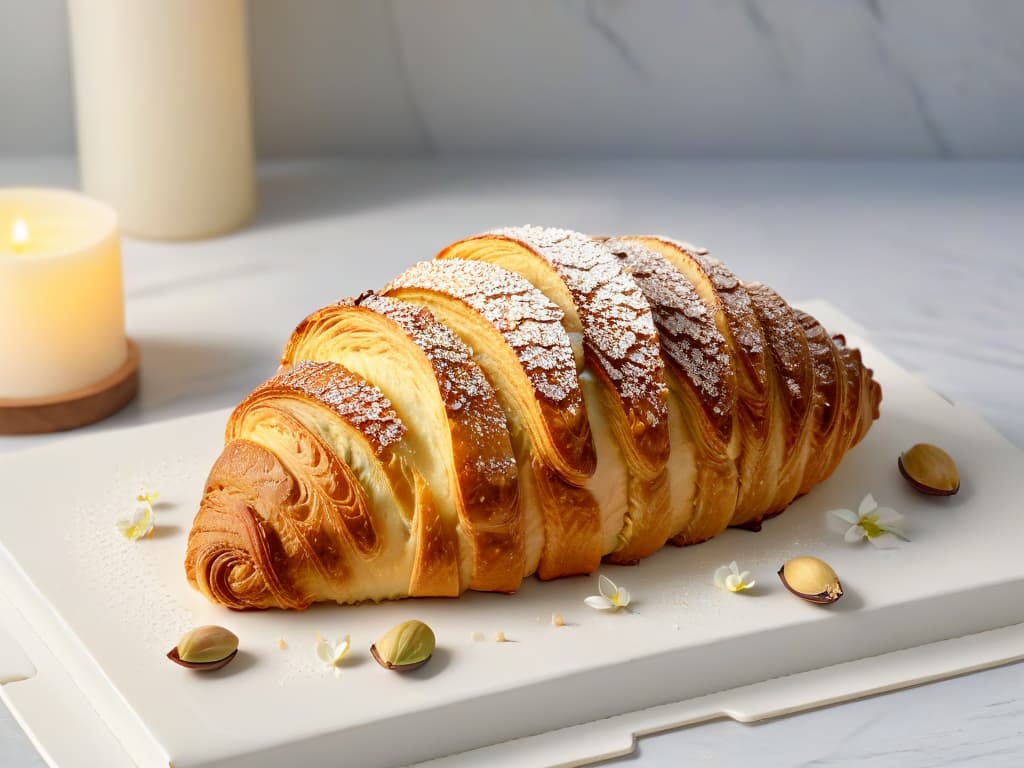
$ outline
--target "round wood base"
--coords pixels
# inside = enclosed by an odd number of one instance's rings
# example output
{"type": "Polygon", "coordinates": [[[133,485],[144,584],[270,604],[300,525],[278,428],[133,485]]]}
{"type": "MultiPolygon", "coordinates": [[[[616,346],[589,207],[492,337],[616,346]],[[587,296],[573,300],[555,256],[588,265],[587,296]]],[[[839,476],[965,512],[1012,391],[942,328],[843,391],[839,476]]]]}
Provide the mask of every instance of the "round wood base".
{"type": "Polygon", "coordinates": [[[21,399],[0,399],[0,434],[6,435],[47,433],[72,429],[99,421],[115,413],[135,397],[138,390],[140,353],[137,344],[128,338],[126,360],[120,369],[96,384],[73,392],[43,398],[21,399]]]}

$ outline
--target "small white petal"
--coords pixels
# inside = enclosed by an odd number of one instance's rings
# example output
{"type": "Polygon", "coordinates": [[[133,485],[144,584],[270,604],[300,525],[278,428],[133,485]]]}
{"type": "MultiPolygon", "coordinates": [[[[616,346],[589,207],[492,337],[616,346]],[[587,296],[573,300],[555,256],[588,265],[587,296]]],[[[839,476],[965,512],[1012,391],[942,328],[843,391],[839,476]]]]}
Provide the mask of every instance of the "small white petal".
{"type": "Polygon", "coordinates": [[[737,561],[733,560],[729,565],[730,572],[737,575],[739,574],[739,567],[737,561]]]}
{"type": "Polygon", "coordinates": [[[739,588],[742,583],[742,581],[738,575],[730,573],[726,580],[726,585],[729,590],[735,592],[739,588]]]}
{"type": "Polygon", "coordinates": [[[136,496],[136,501],[147,503],[151,505],[157,501],[160,496],[159,492],[150,490],[147,486],[144,485],[139,487],[136,496]]]}
{"type": "Polygon", "coordinates": [[[883,549],[894,548],[900,546],[900,538],[890,533],[883,533],[875,537],[869,538],[870,543],[878,548],[883,549]]]}
{"type": "Polygon", "coordinates": [[[726,581],[728,576],[730,575],[730,570],[728,566],[721,566],[715,571],[714,578],[715,586],[721,589],[728,589],[726,581]]]}
{"type": "Polygon", "coordinates": [[[879,507],[875,513],[876,521],[880,526],[888,529],[902,522],[905,516],[891,508],[879,507]]]}
{"type": "Polygon", "coordinates": [[[844,541],[851,544],[859,541],[866,536],[866,531],[861,525],[855,525],[848,529],[844,536],[844,541]]]}
{"type": "Polygon", "coordinates": [[[747,582],[745,582],[744,587],[745,589],[749,589],[753,588],[756,584],[756,580],[751,580],[747,582]]]}
{"type": "Polygon", "coordinates": [[[607,598],[602,595],[595,596],[588,596],[584,601],[586,605],[597,610],[607,611],[616,609],[616,606],[607,598]]]}
{"type": "Polygon", "coordinates": [[[610,600],[615,593],[617,592],[618,588],[612,580],[606,576],[600,574],[599,579],[599,593],[610,600]]]}
{"type": "Polygon", "coordinates": [[[862,500],[859,506],[858,511],[859,516],[861,517],[874,511],[879,506],[872,494],[868,493],[862,500]]]}
{"type": "Polygon", "coordinates": [[[127,539],[131,541],[136,541],[147,536],[154,528],[152,509],[148,502],[139,502],[134,507],[132,511],[117,521],[116,526],[120,533],[127,539]]]}
{"type": "Polygon", "coordinates": [[[831,514],[827,514],[825,522],[828,529],[833,532],[841,536],[847,532],[851,526],[859,524],[859,519],[853,513],[854,521],[852,522],[848,521],[831,514]]]}
{"type": "Polygon", "coordinates": [[[851,510],[845,509],[835,509],[829,510],[828,514],[850,525],[856,525],[859,521],[859,516],[851,510]]]}
{"type": "Polygon", "coordinates": [[[616,592],[613,602],[617,607],[625,607],[629,605],[631,597],[629,590],[624,587],[619,587],[616,592]]]}
{"type": "Polygon", "coordinates": [[[347,654],[351,648],[351,638],[348,634],[334,645],[317,631],[316,635],[317,639],[315,650],[318,658],[329,666],[337,668],[342,660],[347,654]]]}
{"type": "Polygon", "coordinates": [[[346,635],[336,646],[333,651],[332,665],[337,666],[347,654],[351,647],[351,640],[349,635],[346,635]]]}
{"type": "Polygon", "coordinates": [[[751,574],[749,571],[744,571],[738,575],[741,583],[748,584],[753,582],[747,582],[751,574]]]}
{"type": "Polygon", "coordinates": [[[315,650],[318,657],[324,662],[328,664],[332,664],[333,656],[332,650],[327,640],[321,636],[318,631],[315,650]]]}

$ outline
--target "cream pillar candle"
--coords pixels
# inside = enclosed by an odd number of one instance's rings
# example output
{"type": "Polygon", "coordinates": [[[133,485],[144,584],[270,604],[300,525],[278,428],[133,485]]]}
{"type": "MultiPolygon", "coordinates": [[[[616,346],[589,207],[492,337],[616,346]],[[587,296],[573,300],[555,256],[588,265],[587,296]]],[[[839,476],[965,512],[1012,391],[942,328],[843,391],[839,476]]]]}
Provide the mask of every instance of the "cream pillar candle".
{"type": "Polygon", "coordinates": [[[79,158],[83,190],[113,205],[127,234],[154,239],[193,239],[220,234],[241,226],[250,218],[255,203],[244,0],[69,0],[79,158]]]}
{"type": "Polygon", "coordinates": [[[0,189],[0,400],[36,399],[87,388],[116,371],[125,361],[124,307],[119,240],[115,212],[105,205],[69,191],[40,189],[0,189]]]}

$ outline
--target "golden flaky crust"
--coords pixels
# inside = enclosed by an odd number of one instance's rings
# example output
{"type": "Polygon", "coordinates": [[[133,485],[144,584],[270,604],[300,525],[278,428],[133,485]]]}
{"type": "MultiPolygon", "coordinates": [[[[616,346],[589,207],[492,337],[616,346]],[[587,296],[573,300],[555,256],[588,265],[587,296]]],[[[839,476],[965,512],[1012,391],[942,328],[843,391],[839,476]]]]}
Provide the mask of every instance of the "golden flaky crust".
{"type": "Polygon", "coordinates": [[[433,489],[451,488],[451,493],[434,492],[434,500],[447,529],[462,537],[461,587],[485,591],[516,591],[524,570],[525,550],[519,515],[517,469],[505,416],[488,381],[472,358],[472,351],[423,307],[371,293],[322,308],[302,322],[291,336],[280,362],[287,367],[300,360],[327,360],[342,364],[380,389],[403,421],[420,427],[407,438],[415,442],[412,460],[433,489]]]}
{"type": "Polygon", "coordinates": [[[508,419],[521,476],[521,500],[527,532],[526,573],[536,572],[543,579],[593,571],[601,558],[600,515],[596,500],[583,486],[597,465],[592,438],[570,339],[561,324],[563,312],[522,276],[488,263],[453,259],[417,263],[385,287],[384,294],[425,305],[469,345],[494,385],[508,419]]]}
{"type": "Polygon", "coordinates": [[[248,396],[229,418],[224,451],[212,469],[190,534],[185,565],[188,579],[211,600],[233,608],[303,608],[320,599],[348,603],[413,596],[456,596],[466,589],[512,592],[528,574],[548,578],[592,572],[602,560],[631,564],[665,544],[698,544],[731,525],[755,529],[831,473],[878,416],[882,391],[856,351],[763,285],[743,283],[705,250],[663,237],[592,238],[569,230],[522,227],[490,232],[453,243],[434,260],[416,264],[382,289],[317,310],[297,327],[285,349],[279,373],[248,396]]]}
{"type": "Polygon", "coordinates": [[[504,228],[454,243],[440,252],[436,259],[459,258],[491,262],[524,276],[564,311],[563,324],[570,334],[581,333],[584,352],[595,371],[605,379],[624,414],[622,438],[647,476],[655,476],[665,464],[669,451],[667,424],[667,394],[657,337],[650,309],[638,285],[619,266],[604,245],[581,233],[561,229],[529,227],[504,228]]]}
{"type": "Polygon", "coordinates": [[[744,285],[725,265],[710,257],[706,249],[664,237],[637,236],[627,238],[655,251],[668,260],[692,285],[713,315],[715,324],[725,340],[735,368],[737,401],[729,419],[728,452],[736,467],[738,486],[730,525],[742,525],[761,518],[765,499],[772,481],[771,448],[773,410],[770,394],[770,360],[764,333],[744,285]]]}
{"type": "Polygon", "coordinates": [[[434,516],[428,498],[416,493],[415,476],[400,453],[406,430],[384,396],[337,364],[302,362],[262,384],[234,410],[227,426],[225,451],[212,468],[189,538],[186,571],[191,582],[213,600],[234,608],[273,607],[302,608],[317,600],[332,599],[342,602],[426,592],[459,594],[454,548],[441,564],[413,573],[415,547],[409,547],[411,529],[429,526],[434,516]],[[389,568],[374,572],[372,565],[386,558],[389,568]],[[381,518],[374,513],[387,505],[393,513],[381,518]]]}
{"type": "Polygon", "coordinates": [[[669,510],[667,463],[670,452],[666,377],[651,309],[637,283],[622,269],[611,252],[593,238],[570,230],[535,227],[518,227],[497,230],[454,243],[437,255],[439,259],[468,259],[496,264],[524,276],[563,310],[563,326],[571,338],[581,338],[584,363],[581,378],[598,454],[598,467],[587,486],[601,510],[602,548],[609,563],[633,563],[661,548],[668,537],[669,510]]]}
{"type": "Polygon", "coordinates": [[[676,447],[682,449],[684,440],[687,450],[675,450],[676,465],[671,471],[683,476],[690,475],[689,482],[677,482],[673,508],[679,513],[666,537],[678,545],[698,543],[717,535],[728,526],[736,506],[738,475],[729,453],[736,402],[736,378],[734,360],[716,323],[713,308],[704,302],[692,284],[663,256],[633,240],[613,238],[605,244],[639,284],[650,305],[660,336],[662,353],[669,370],[670,389],[683,416],[675,432],[676,447]]]}

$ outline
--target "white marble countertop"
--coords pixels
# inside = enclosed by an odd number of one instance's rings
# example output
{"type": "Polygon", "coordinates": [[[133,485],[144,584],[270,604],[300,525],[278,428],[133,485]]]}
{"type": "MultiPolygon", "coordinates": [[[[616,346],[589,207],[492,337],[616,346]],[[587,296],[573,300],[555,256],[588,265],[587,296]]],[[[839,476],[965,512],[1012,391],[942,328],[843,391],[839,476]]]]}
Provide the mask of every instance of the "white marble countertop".
{"type": "MultiPolygon", "coordinates": [[[[274,370],[281,347],[295,323],[318,306],[381,283],[458,237],[497,225],[531,222],[598,232],[659,232],[707,245],[745,279],[766,281],[789,299],[820,297],[829,300],[863,325],[877,345],[948,397],[979,411],[1015,445],[1024,447],[1024,413],[1016,399],[1024,390],[1024,223],[1024,164],[901,162],[869,163],[722,163],[669,161],[413,160],[351,158],[265,165],[260,174],[262,209],[252,227],[229,237],[197,243],[165,244],[124,241],[128,332],[143,348],[143,380],[138,400],[93,430],[134,425],[231,405],[274,370]]],[[[723,721],[642,739],[635,755],[618,762],[648,766],[693,765],[953,765],[1016,766],[1024,763],[1024,663],[755,725],[723,721]]],[[[75,186],[74,163],[68,158],[0,159],[0,186],[28,184],[75,186]]],[[[0,708],[0,765],[21,768],[45,764],[4,709],[0,708]]],[[[0,454],[59,439],[59,435],[0,439],[0,454]]]]}

